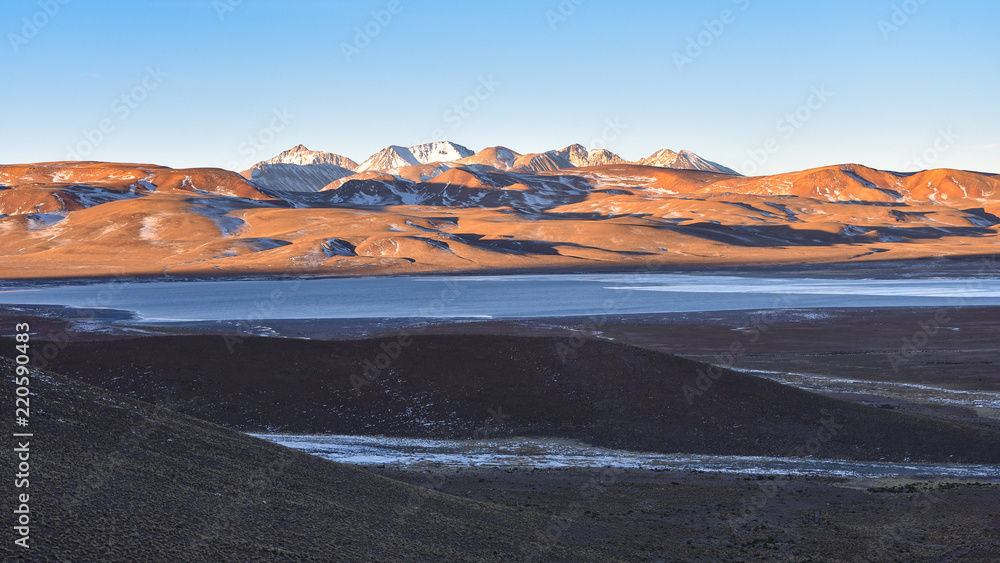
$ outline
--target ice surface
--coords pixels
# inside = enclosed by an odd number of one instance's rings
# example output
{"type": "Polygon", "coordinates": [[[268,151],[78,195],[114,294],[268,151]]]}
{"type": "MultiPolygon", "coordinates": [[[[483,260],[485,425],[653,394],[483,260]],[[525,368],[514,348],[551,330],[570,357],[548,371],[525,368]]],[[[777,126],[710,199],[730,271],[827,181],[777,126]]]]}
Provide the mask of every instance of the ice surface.
{"type": "Polygon", "coordinates": [[[970,465],[864,462],[802,458],[647,453],[601,448],[570,440],[515,438],[492,440],[441,440],[366,436],[250,434],[257,437],[341,463],[395,467],[485,467],[580,468],[609,467],[758,475],[795,475],[867,478],[892,477],[941,476],[960,478],[1000,478],[1000,466],[970,465]]]}

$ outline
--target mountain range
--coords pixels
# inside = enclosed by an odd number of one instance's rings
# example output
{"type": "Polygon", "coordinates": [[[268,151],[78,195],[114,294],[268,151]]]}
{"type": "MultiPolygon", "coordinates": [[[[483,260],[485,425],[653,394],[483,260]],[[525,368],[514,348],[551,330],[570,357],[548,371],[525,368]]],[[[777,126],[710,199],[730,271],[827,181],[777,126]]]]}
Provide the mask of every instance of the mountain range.
{"type": "MultiPolygon", "coordinates": [[[[256,185],[275,190],[316,192],[331,183],[354,174],[376,172],[405,177],[414,173],[406,168],[436,164],[436,167],[423,170],[432,174],[427,180],[452,167],[460,165],[473,165],[489,167],[501,171],[538,172],[615,164],[632,164],[606,149],[590,149],[578,144],[542,153],[522,154],[502,146],[491,147],[475,152],[461,145],[447,141],[439,141],[408,147],[394,145],[388,146],[359,164],[347,157],[327,152],[310,150],[300,144],[272,158],[258,163],[241,174],[256,185]]],[[[734,170],[702,158],[688,151],[675,152],[664,149],[633,164],[739,175],[734,170]]]]}
{"type": "Polygon", "coordinates": [[[568,271],[672,267],[810,265],[993,255],[1000,245],[1000,177],[994,174],[942,169],[905,174],[846,164],[762,177],[744,177],[688,152],[659,151],[641,164],[620,162],[614,154],[573,145],[562,150],[524,154],[499,146],[475,152],[451,142],[411,147],[390,146],[359,165],[343,156],[295,147],[240,174],[215,168],[175,169],[147,164],[60,162],[0,166],[0,271],[4,278],[185,275],[367,275],[439,272],[568,271]]]}

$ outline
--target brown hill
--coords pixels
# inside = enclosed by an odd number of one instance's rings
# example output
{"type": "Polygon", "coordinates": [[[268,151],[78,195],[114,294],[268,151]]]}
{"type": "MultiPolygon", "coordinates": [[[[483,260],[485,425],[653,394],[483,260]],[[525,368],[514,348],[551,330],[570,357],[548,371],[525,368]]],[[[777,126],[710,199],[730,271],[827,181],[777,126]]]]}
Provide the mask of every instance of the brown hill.
{"type": "Polygon", "coordinates": [[[952,170],[933,170],[910,174],[881,171],[854,164],[845,164],[765,177],[729,179],[713,184],[710,191],[717,193],[725,190],[738,193],[760,195],[788,195],[838,201],[938,203],[942,205],[1000,201],[1000,176],[952,170]]]}
{"type": "Polygon", "coordinates": [[[512,170],[526,172],[543,172],[575,167],[570,161],[550,151],[545,153],[526,154],[517,158],[512,166],[512,170]]]}
{"type": "Polygon", "coordinates": [[[443,163],[432,163],[403,167],[386,172],[401,178],[416,183],[431,181],[439,175],[451,169],[451,165],[443,163]]]}
{"type": "Polygon", "coordinates": [[[713,172],[625,164],[579,167],[549,153],[520,156],[508,172],[478,164],[435,164],[404,167],[389,173],[369,171],[337,179],[318,193],[261,191],[234,173],[217,170],[179,170],[143,165],[60,163],[0,167],[0,270],[6,278],[176,274],[190,275],[299,273],[341,275],[441,272],[626,269],[651,265],[694,266],[813,264],[995,254],[1000,213],[1000,177],[945,169],[906,175],[847,164],[767,177],[747,178],[713,172]],[[356,256],[329,255],[324,246],[329,239],[350,240],[359,250],[356,256]]]}
{"type": "Polygon", "coordinates": [[[571,162],[574,166],[579,167],[598,166],[612,164],[623,164],[627,162],[617,155],[605,149],[589,149],[579,144],[573,144],[558,151],[554,151],[554,154],[571,162]]]}
{"type": "Polygon", "coordinates": [[[704,159],[696,154],[689,151],[683,150],[678,153],[668,149],[662,149],[649,157],[639,160],[634,164],[674,169],[691,170],[697,170],[734,175],[738,175],[734,170],[716,163],[704,159]]]}
{"type": "Polygon", "coordinates": [[[262,161],[257,165],[278,164],[292,164],[299,165],[328,164],[340,167],[352,171],[356,171],[359,166],[357,162],[345,156],[323,151],[313,151],[301,144],[289,149],[270,159],[262,161]]]}
{"type": "Polygon", "coordinates": [[[472,156],[463,158],[456,162],[469,165],[483,165],[492,167],[503,171],[508,170],[514,166],[517,159],[523,155],[505,147],[497,146],[484,149],[472,156]]]}
{"type": "Polygon", "coordinates": [[[122,192],[137,191],[151,191],[159,193],[202,193],[259,200],[275,199],[260,192],[240,175],[229,171],[211,168],[177,169],[151,165],[92,162],[54,162],[37,164],[0,166],[0,184],[15,189],[30,189],[47,186],[87,186],[122,192]]]}

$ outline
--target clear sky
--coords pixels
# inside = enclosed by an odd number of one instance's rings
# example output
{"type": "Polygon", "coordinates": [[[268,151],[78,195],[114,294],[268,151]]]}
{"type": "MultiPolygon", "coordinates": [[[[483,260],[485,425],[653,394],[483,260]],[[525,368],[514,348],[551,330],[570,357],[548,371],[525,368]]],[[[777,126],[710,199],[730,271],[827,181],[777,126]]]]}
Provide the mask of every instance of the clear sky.
{"type": "Polygon", "coordinates": [[[563,0],[484,2],[393,0],[204,0],[164,1],[6,0],[0,4],[0,77],[0,163],[31,162],[73,158],[242,169],[299,143],[362,160],[389,144],[409,145],[446,138],[475,150],[501,144],[521,152],[538,152],[575,143],[604,146],[631,160],[647,156],[660,148],[687,149],[743,172],[773,173],[852,161],[892,171],[944,166],[1000,173],[1000,3],[990,0],[847,0],[828,2],[741,0],[681,1],[563,0]]]}

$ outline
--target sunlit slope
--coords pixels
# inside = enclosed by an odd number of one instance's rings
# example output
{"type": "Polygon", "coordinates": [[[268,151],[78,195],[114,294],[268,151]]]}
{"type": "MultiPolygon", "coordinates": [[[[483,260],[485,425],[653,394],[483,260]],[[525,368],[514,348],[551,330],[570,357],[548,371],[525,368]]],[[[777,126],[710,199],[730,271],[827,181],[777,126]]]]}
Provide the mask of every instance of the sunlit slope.
{"type": "Polygon", "coordinates": [[[996,254],[1000,204],[1000,177],[947,169],[901,175],[850,164],[751,179],[714,172],[622,164],[563,169],[551,166],[558,154],[516,156],[497,149],[484,156],[497,167],[481,162],[417,164],[387,171],[367,171],[340,178],[314,193],[268,189],[234,173],[215,169],[176,170],[152,165],[93,163],[50,163],[0,167],[0,275],[7,278],[120,275],[215,275],[303,273],[337,275],[561,269],[582,271],[655,265],[697,266],[807,264],[996,254]]]}

